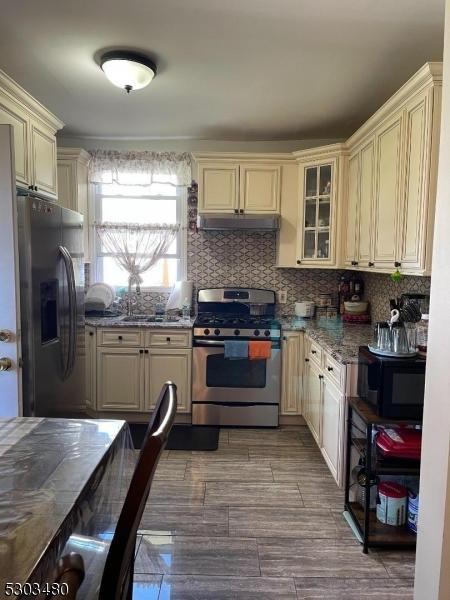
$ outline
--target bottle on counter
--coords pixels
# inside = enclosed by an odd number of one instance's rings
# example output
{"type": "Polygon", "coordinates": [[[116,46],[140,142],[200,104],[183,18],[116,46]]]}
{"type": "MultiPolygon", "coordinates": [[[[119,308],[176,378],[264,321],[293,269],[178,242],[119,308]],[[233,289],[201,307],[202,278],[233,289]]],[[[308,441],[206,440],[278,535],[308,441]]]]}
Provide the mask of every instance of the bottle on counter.
{"type": "Polygon", "coordinates": [[[417,344],[417,348],[419,356],[426,358],[427,354],[428,335],[429,315],[427,314],[422,314],[422,317],[420,321],[417,326],[416,334],[417,344]]]}
{"type": "Polygon", "coordinates": [[[185,298],[182,307],[182,316],[183,320],[188,320],[190,317],[190,305],[188,299],[189,298],[185,298]]]}

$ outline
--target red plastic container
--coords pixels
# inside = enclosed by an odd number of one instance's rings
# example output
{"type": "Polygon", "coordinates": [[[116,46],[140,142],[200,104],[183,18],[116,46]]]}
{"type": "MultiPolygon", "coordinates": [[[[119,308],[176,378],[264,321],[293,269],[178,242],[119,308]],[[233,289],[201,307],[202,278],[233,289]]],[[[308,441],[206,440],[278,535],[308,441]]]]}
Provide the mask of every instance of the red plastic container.
{"type": "Polygon", "coordinates": [[[389,458],[420,460],[421,448],[422,432],[418,430],[402,428],[386,428],[378,432],[376,440],[376,444],[382,455],[389,458]]]}

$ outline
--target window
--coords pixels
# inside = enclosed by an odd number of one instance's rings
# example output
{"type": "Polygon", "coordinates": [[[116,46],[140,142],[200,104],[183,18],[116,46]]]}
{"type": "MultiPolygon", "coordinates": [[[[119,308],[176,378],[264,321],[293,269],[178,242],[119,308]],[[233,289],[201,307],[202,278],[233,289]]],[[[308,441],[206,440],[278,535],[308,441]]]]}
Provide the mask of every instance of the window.
{"type": "MultiPolygon", "coordinates": [[[[148,186],[136,185],[121,185],[114,183],[110,184],[97,184],[95,188],[95,205],[94,210],[96,222],[149,223],[167,223],[180,224],[180,228],[174,241],[168,251],[156,265],[142,275],[143,279],[142,288],[159,290],[173,286],[176,280],[185,278],[186,260],[186,240],[185,236],[186,206],[184,189],[168,183],[154,183],[148,186]]],[[[114,260],[114,254],[104,250],[98,235],[94,234],[94,280],[107,283],[117,288],[128,286],[128,273],[114,260]]]]}

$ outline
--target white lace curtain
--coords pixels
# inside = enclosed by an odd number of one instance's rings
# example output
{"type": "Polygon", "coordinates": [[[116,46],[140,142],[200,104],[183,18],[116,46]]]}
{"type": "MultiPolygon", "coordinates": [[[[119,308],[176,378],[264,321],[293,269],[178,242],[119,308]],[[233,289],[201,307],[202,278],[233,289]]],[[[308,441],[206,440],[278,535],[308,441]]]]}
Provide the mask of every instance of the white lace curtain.
{"type": "Polygon", "coordinates": [[[135,284],[138,290],[142,282],[142,274],[155,265],[162,256],[166,254],[176,236],[179,226],[170,224],[164,224],[158,225],[146,224],[114,223],[104,222],[95,224],[95,228],[100,238],[103,252],[112,253],[116,261],[129,274],[129,287],[135,284]]]}
{"type": "Polygon", "coordinates": [[[95,150],[90,152],[89,171],[90,182],[107,184],[116,183],[124,185],[149,185],[153,183],[169,183],[173,185],[186,187],[190,185],[192,180],[191,167],[191,155],[188,153],[136,151],[95,150]]]}

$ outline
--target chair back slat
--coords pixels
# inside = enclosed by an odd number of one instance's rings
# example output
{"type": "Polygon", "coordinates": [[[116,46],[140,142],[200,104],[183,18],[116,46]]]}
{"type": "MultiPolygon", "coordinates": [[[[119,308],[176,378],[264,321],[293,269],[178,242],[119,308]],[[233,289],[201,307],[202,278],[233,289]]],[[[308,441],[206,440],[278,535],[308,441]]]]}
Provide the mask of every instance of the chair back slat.
{"type": "Polygon", "coordinates": [[[100,586],[99,600],[121,600],[126,597],[132,584],[133,569],[136,535],[149,494],[154,474],[162,451],[165,445],[175,417],[177,404],[176,385],[168,381],[163,387],[160,394],[144,438],[139,456],[109,550],[100,586]]]}

